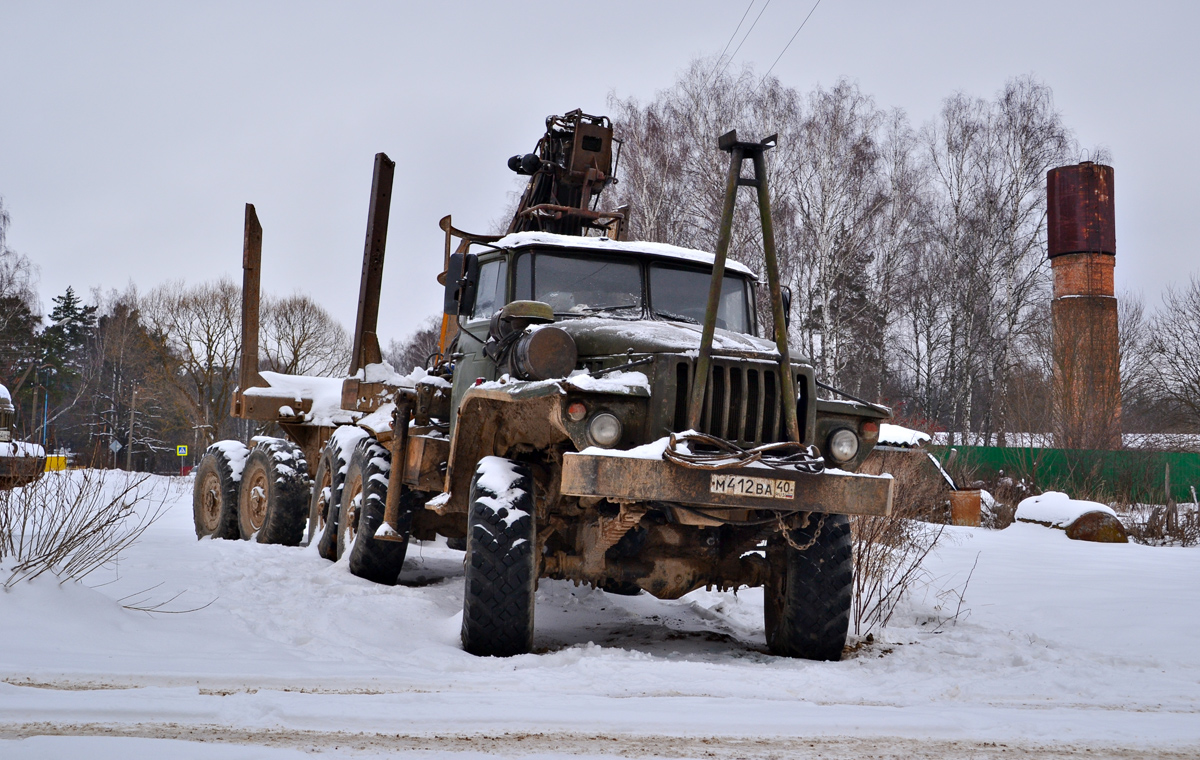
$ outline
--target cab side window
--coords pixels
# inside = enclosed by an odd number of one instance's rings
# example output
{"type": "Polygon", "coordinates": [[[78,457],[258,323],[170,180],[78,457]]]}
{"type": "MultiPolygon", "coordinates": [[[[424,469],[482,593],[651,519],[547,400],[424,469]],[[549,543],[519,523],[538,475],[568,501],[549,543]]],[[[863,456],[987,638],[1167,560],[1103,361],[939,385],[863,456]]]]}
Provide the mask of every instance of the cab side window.
{"type": "Polygon", "coordinates": [[[479,282],[473,318],[489,318],[506,304],[507,263],[504,258],[481,263],[479,282]]]}

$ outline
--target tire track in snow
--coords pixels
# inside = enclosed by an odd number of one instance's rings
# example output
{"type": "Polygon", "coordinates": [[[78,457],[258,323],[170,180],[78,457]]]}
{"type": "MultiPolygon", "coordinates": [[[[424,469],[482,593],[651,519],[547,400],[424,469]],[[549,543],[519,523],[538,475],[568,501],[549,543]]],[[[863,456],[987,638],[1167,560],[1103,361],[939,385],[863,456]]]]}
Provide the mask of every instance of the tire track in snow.
{"type": "Polygon", "coordinates": [[[748,760],[774,760],[778,758],[820,758],[824,760],[944,760],[963,758],[977,760],[1054,757],[1059,758],[1085,757],[1091,760],[1127,760],[1134,758],[1170,760],[1190,760],[1196,757],[1196,748],[1159,748],[1111,746],[1080,743],[977,742],[949,740],[919,740],[903,737],[772,737],[684,736],[641,734],[596,734],[555,732],[467,733],[434,735],[308,731],[292,729],[239,729],[216,725],[187,725],[175,723],[103,724],[28,723],[24,724],[0,724],[0,740],[18,740],[38,736],[164,739],[215,744],[295,749],[307,752],[349,754],[456,752],[512,757],[535,755],[646,758],[744,758],[748,760]]]}

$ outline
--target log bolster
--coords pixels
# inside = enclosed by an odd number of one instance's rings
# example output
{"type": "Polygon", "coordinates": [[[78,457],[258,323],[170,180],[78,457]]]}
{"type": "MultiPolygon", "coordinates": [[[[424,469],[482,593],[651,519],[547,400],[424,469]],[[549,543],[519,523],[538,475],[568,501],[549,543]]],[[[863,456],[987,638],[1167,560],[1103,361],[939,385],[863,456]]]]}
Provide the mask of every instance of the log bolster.
{"type": "Polygon", "coordinates": [[[605,498],[615,502],[644,502],[659,501],[714,508],[767,509],[778,511],[810,511],[839,514],[888,515],[892,511],[892,477],[837,472],[816,474],[753,467],[707,470],[686,468],[667,461],[572,453],[565,453],[560,490],[563,495],[605,498]],[[786,498],[713,492],[713,475],[792,481],[794,485],[792,498],[786,498]]]}
{"type": "Polygon", "coordinates": [[[257,388],[235,394],[233,416],[239,418],[264,421],[294,421],[311,411],[314,399],[283,394],[270,395],[266,392],[253,392],[261,390],[270,390],[257,388]],[[290,407],[293,415],[281,415],[279,410],[283,407],[290,407]]]}

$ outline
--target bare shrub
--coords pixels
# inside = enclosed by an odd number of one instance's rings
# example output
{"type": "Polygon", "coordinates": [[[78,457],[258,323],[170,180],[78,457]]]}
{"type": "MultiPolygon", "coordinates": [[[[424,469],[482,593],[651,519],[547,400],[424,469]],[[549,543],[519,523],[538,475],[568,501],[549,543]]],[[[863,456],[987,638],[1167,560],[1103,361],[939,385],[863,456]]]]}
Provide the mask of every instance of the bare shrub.
{"type": "Polygon", "coordinates": [[[0,492],[0,574],[3,589],[50,572],[62,582],[79,580],[116,559],[119,553],[136,541],[162,513],[166,496],[154,497],[147,483],[149,476],[120,475],[100,470],[80,470],[67,474],[50,474],[22,488],[0,492]]]}
{"type": "Polygon", "coordinates": [[[402,341],[391,340],[383,357],[400,372],[407,373],[417,367],[426,367],[431,359],[438,355],[441,321],[441,315],[437,314],[428,317],[420,323],[414,331],[402,341]]]}
{"type": "Polygon", "coordinates": [[[861,470],[872,475],[890,471],[894,478],[893,509],[889,516],[854,516],[851,520],[855,574],[855,596],[852,614],[855,635],[864,635],[876,628],[886,626],[904,595],[916,582],[929,580],[921,565],[935,547],[943,532],[944,522],[946,484],[922,450],[909,452],[874,452],[861,470]]]}
{"type": "Polygon", "coordinates": [[[1165,505],[1137,504],[1114,506],[1130,540],[1138,543],[1155,546],[1194,546],[1200,543],[1200,503],[1173,503],[1165,505]]]}

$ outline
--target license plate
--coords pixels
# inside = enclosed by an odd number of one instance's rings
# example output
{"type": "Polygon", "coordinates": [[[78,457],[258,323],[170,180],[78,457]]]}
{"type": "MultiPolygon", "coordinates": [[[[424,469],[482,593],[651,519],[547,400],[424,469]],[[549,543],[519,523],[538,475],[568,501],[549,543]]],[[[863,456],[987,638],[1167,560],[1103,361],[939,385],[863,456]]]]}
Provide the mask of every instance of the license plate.
{"type": "Polygon", "coordinates": [[[763,478],[724,474],[712,474],[710,482],[710,492],[716,494],[793,500],[795,496],[795,482],[790,480],[763,478]]]}

